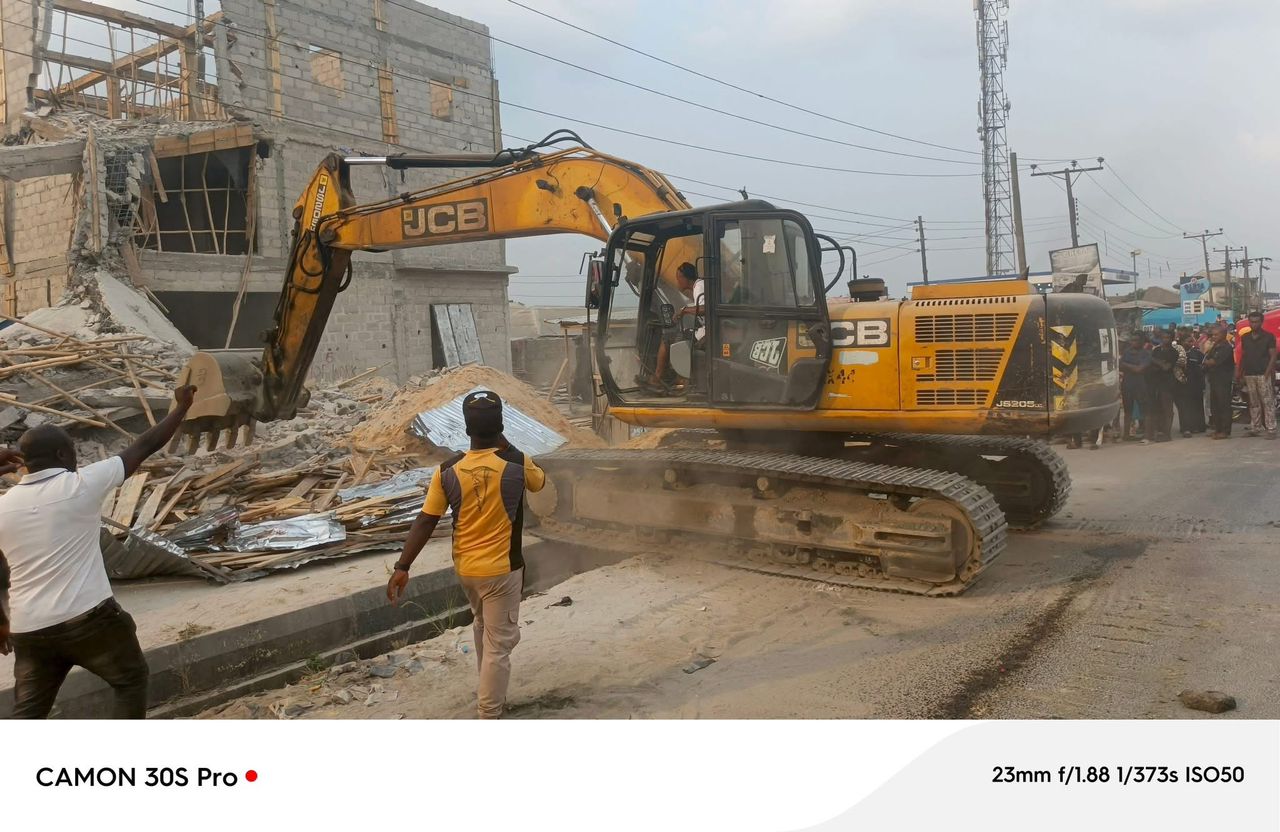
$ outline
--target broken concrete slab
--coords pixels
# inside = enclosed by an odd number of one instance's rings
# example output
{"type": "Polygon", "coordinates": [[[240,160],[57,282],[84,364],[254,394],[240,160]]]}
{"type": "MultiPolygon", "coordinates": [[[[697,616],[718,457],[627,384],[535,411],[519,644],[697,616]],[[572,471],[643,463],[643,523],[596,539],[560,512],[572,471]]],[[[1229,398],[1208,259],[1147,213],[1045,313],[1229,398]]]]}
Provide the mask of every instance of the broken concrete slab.
{"type": "Polygon", "coordinates": [[[122,328],[143,334],[175,346],[181,351],[188,354],[195,351],[194,347],[151,300],[141,293],[123,283],[104,269],[97,269],[95,276],[107,314],[122,328]]]}
{"type": "Polygon", "coordinates": [[[36,144],[5,146],[0,147],[0,178],[13,182],[29,179],[64,174],[77,174],[81,172],[85,143],[83,139],[36,144]]]}

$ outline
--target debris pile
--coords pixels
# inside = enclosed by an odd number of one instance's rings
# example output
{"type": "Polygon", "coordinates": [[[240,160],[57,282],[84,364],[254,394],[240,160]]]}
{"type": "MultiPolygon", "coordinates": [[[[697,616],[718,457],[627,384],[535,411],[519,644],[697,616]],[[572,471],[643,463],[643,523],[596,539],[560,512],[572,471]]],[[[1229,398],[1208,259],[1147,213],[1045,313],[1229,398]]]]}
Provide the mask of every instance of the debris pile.
{"type": "MultiPolygon", "coordinates": [[[[186,456],[158,453],[108,497],[101,508],[109,571],[118,579],[170,574],[200,575],[223,582],[242,581],[315,561],[366,552],[397,550],[421,506],[435,466],[467,444],[460,420],[460,398],[472,389],[492,389],[505,399],[507,427],[513,443],[539,455],[567,444],[598,447],[603,441],[571,423],[532,388],[492,368],[469,366],[414,378],[401,389],[369,369],[337,384],[315,389],[296,419],[258,425],[255,444],[186,456]]],[[[86,464],[117,452],[166,414],[183,355],[170,344],[140,334],[96,335],[93,322],[60,312],[60,322],[78,334],[67,335],[29,319],[0,332],[0,442],[13,443],[28,426],[50,422],[66,427],[77,441],[81,461],[86,464]]]]}
{"type": "Polygon", "coordinates": [[[353,446],[358,450],[395,448],[400,450],[428,448],[430,443],[413,433],[412,425],[419,414],[448,406],[452,402],[476,388],[491,390],[504,399],[504,407],[515,409],[566,440],[572,447],[603,447],[605,443],[593,433],[575,425],[556,407],[523,382],[490,367],[471,365],[431,376],[415,377],[387,403],[371,412],[351,434],[353,446]]]}
{"type": "MultiPolygon", "coordinates": [[[[154,424],[168,410],[171,389],[183,356],[176,355],[171,345],[157,342],[142,334],[95,336],[88,340],[47,329],[30,318],[0,332],[0,439],[10,442],[28,428],[49,423],[66,428],[95,428],[131,442],[135,432],[120,424],[141,415],[148,424],[154,424]]],[[[60,309],[42,310],[46,319],[59,314],[60,309]]]]}

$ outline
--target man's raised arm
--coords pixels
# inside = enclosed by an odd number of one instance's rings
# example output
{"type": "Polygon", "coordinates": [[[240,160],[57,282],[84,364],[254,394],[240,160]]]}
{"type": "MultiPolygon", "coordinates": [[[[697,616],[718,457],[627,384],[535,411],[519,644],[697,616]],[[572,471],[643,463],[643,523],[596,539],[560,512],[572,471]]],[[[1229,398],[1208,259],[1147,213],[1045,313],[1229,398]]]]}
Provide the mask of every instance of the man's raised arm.
{"type": "Polygon", "coordinates": [[[196,388],[190,384],[174,389],[175,404],[164,419],[141,435],[119,455],[123,463],[126,478],[134,474],[143,461],[164,447],[172,439],[192,404],[196,388]]]}

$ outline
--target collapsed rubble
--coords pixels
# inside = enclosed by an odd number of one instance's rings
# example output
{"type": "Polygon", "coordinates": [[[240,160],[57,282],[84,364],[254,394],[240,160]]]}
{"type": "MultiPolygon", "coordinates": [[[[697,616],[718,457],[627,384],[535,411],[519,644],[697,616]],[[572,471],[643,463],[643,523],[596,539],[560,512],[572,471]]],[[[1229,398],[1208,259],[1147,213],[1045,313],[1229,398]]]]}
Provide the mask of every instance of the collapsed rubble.
{"type": "MultiPolygon", "coordinates": [[[[469,366],[413,378],[402,389],[368,370],[335,384],[316,388],[294,420],[259,424],[253,445],[183,456],[165,452],[149,459],[102,506],[104,549],[112,578],[135,578],[169,574],[198,575],[224,582],[242,581],[319,560],[401,547],[405,531],[420,510],[433,467],[458,450],[465,439],[446,416],[460,409],[460,397],[479,386],[497,391],[507,402],[512,440],[542,452],[564,445],[598,447],[604,443],[594,435],[577,427],[532,388],[490,367],[469,366]]],[[[76,441],[82,462],[93,462],[118,452],[166,413],[186,352],[179,346],[124,327],[89,303],[46,310],[0,332],[0,441],[11,444],[29,427],[50,422],[68,430],[76,441]],[[45,324],[67,325],[67,335],[45,324]]]]}

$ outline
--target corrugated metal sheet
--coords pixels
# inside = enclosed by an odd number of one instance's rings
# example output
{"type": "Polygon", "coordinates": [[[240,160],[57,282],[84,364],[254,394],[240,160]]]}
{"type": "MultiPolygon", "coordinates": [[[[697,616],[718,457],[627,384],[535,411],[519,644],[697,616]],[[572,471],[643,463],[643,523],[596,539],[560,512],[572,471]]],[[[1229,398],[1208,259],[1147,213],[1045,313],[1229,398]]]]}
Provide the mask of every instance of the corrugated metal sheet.
{"type": "Polygon", "coordinates": [[[265,521],[259,523],[238,525],[233,534],[222,548],[232,551],[243,552],[270,550],[300,550],[346,540],[346,531],[343,525],[335,520],[332,511],[285,519],[265,521]]]}
{"type": "MultiPolygon", "coordinates": [[[[418,414],[411,427],[414,434],[438,446],[458,451],[467,450],[470,446],[470,439],[466,433],[462,410],[462,402],[467,395],[486,388],[477,387],[441,407],[418,414]]],[[[535,456],[550,453],[566,443],[566,439],[509,403],[503,402],[504,434],[511,443],[522,451],[535,456]]]]}
{"type": "Polygon", "coordinates": [[[229,579],[221,570],[192,561],[182,548],[157,535],[137,530],[130,530],[125,540],[118,540],[111,531],[104,527],[100,533],[100,542],[108,575],[112,579],[135,579],[168,576],[184,576],[210,578],[226,584],[229,579]]]}
{"type": "Polygon", "coordinates": [[[356,486],[340,490],[337,496],[341,503],[377,497],[386,497],[413,491],[424,492],[429,485],[434,468],[417,468],[402,472],[381,482],[356,486]]]}

